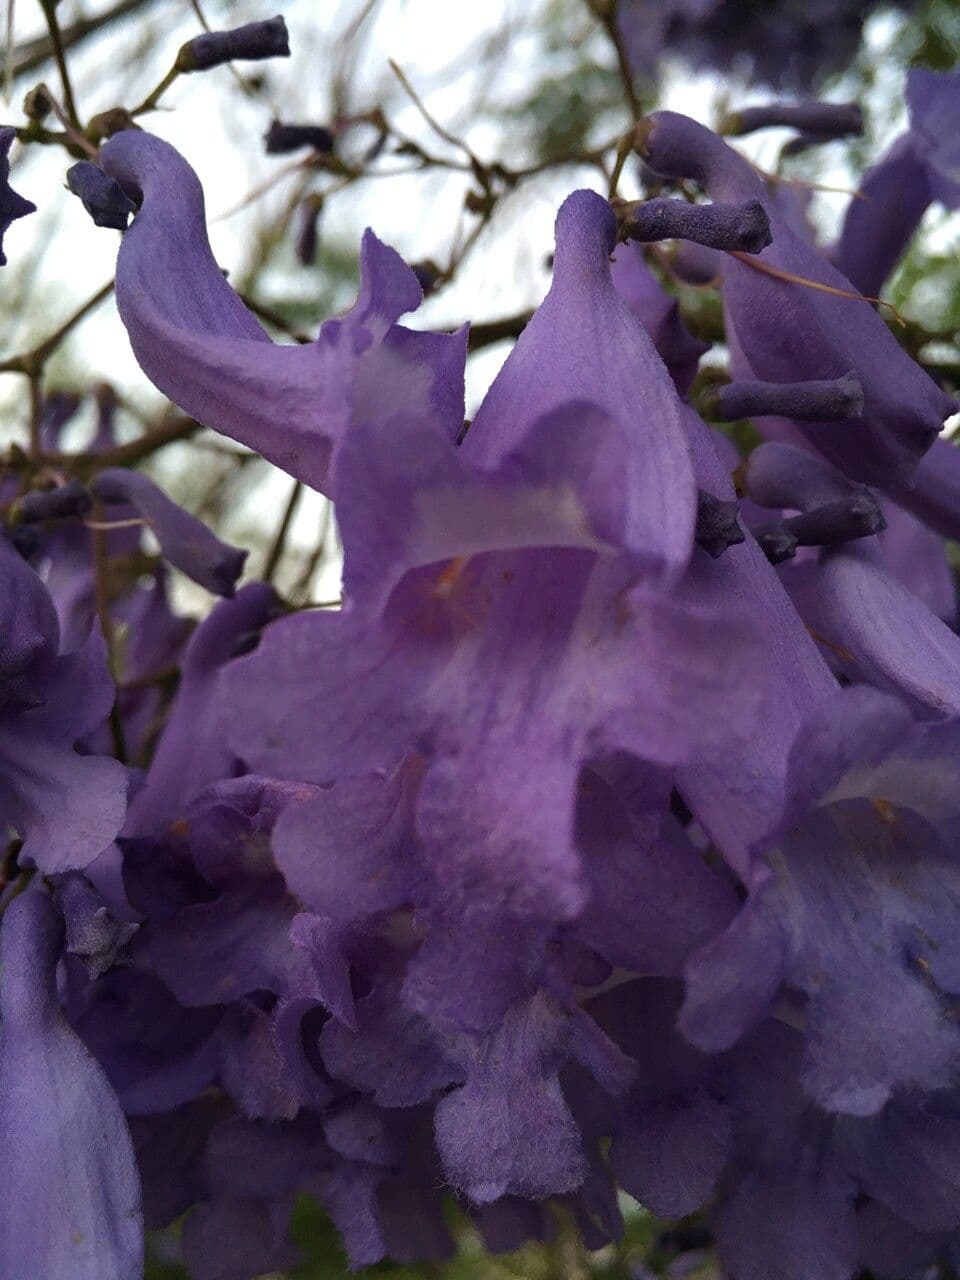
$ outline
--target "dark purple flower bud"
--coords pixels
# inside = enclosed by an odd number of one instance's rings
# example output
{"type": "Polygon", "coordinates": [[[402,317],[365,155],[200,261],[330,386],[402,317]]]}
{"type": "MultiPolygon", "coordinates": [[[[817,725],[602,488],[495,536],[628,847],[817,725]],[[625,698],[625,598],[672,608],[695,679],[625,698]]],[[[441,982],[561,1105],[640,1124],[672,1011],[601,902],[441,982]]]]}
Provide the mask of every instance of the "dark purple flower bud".
{"type": "Polygon", "coordinates": [[[55,451],[59,449],[61,442],[60,438],[63,427],[69,422],[79,408],[80,398],[75,393],[61,390],[49,393],[45,398],[42,406],[39,427],[39,436],[42,450],[55,451]]]}
{"type": "Polygon", "coordinates": [[[759,200],[747,200],[740,203],[715,203],[696,205],[679,199],[657,198],[640,203],[625,229],[628,238],[644,242],[668,239],[687,239],[716,250],[758,253],[771,243],[769,217],[759,200]]]}
{"type": "Polygon", "coordinates": [[[9,185],[9,166],[8,153],[17,132],[11,127],[0,127],[0,266],[5,265],[7,260],[3,252],[2,243],[4,234],[13,221],[36,211],[36,206],[13,191],[9,185]]]}
{"type": "Polygon", "coordinates": [[[719,558],[729,547],[745,542],[745,535],[738,521],[739,503],[718,498],[701,488],[698,494],[698,504],[695,535],[696,542],[714,558],[719,558]]]}
{"type": "Polygon", "coordinates": [[[296,256],[301,265],[308,266],[314,263],[316,256],[319,222],[324,203],[322,195],[315,194],[308,197],[301,203],[299,210],[300,223],[296,241],[296,256]]]}
{"type": "Polygon", "coordinates": [[[191,579],[215,594],[231,597],[248,553],[221,542],[203,523],[176,504],[148,477],[140,473],[118,468],[102,471],[93,482],[92,489],[97,499],[106,504],[129,503],[145,518],[169,562],[188,575],[191,579]]]}
{"type": "Polygon", "coordinates": [[[71,479],[65,484],[53,489],[33,491],[25,495],[18,501],[16,510],[20,522],[30,524],[50,520],[80,518],[88,512],[92,504],[90,494],[84,485],[77,479],[71,479]]]}
{"type": "Polygon", "coordinates": [[[771,127],[787,127],[823,139],[862,134],[864,125],[862,109],[856,102],[840,103],[810,101],[797,103],[774,103],[733,111],[725,115],[718,130],[722,135],[740,136],[771,127]]]}
{"type": "Polygon", "coordinates": [[[796,553],[797,539],[780,523],[773,524],[754,530],[754,536],[760,548],[769,562],[773,565],[777,565],[794,557],[796,553]]]}
{"type": "Polygon", "coordinates": [[[305,124],[290,124],[274,119],[264,137],[266,153],[271,154],[285,154],[307,147],[322,153],[332,153],[334,149],[334,136],[332,131],[325,126],[305,124]]]}
{"type": "Polygon", "coordinates": [[[283,17],[279,15],[271,20],[252,23],[224,32],[208,32],[194,38],[183,45],[178,54],[175,65],[177,70],[182,73],[209,69],[233,60],[260,60],[276,56],[290,56],[288,32],[283,17]]]}
{"type": "Polygon", "coordinates": [[[135,204],[116,182],[105,174],[97,165],[87,161],[79,161],[67,171],[67,184],[71,192],[78,197],[97,226],[125,230],[131,213],[136,209],[135,204]]]}
{"type": "Polygon", "coordinates": [[[863,412],[863,389],[855,374],[851,372],[839,378],[788,383],[774,383],[750,380],[734,381],[720,388],[711,401],[707,415],[727,421],[763,416],[775,416],[814,421],[829,421],[858,418],[863,412]]]}
{"type": "Polygon", "coordinates": [[[796,539],[800,546],[829,546],[867,537],[885,530],[886,522],[875,498],[866,489],[860,492],[809,510],[786,520],[783,525],[796,539]]]}
{"type": "Polygon", "coordinates": [[[64,917],[66,929],[66,950],[80,959],[93,981],[118,964],[126,962],[125,950],[139,927],[136,923],[120,921],[112,913],[88,879],[80,873],[69,873],[58,884],[57,900],[64,917]]]}

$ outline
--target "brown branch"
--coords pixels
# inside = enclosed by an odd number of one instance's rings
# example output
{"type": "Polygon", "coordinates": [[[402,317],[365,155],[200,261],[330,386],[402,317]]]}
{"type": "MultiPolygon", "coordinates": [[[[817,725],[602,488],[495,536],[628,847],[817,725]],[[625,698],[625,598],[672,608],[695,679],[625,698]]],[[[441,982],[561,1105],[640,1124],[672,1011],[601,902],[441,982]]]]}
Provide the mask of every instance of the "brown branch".
{"type": "MultiPolygon", "coordinates": [[[[155,0],[120,0],[113,7],[98,15],[80,18],[60,30],[60,43],[64,51],[77,45],[114,23],[153,4],[155,0]]],[[[49,34],[26,42],[14,51],[13,74],[15,78],[36,70],[55,57],[54,42],[49,34]]]]}
{"type": "Polygon", "coordinates": [[[494,321],[475,324],[471,326],[468,339],[468,350],[475,351],[503,340],[516,339],[530,320],[533,312],[524,312],[494,321]]]}
{"type": "Polygon", "coordinates": [[[20,373],[32,378],[41,370],[46,362],[69,332],[100,304],[113,290],[114,282],[111,280],[86,301],[51,334],[33,349],[20,355],[9,357],[0,363],[0,372],[13,372],[20,373]]]}
{"type": "Polygon", "coordinates": [[[288,535],[292,520],[304,492],[304,485],[299,481],[295,481],[285,508],[273,543],[268,554],[263,572],[263,580],[268,583],[272,582],[284,552],[288,535]]]}

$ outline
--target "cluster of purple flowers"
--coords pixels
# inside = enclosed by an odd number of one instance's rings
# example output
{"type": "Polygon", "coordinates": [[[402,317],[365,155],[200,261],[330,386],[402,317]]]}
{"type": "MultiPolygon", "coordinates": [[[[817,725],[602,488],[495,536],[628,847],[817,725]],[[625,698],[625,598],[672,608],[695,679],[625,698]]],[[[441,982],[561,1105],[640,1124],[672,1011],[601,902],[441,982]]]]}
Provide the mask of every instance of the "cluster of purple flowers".
{"type": "MultiPolygon", "coordinates": [[[[549,1237],[562,1204],[594,1249],[623,1231],[618,1187],[667,1219],[706,1210],[724,1263],[738,1280],[847,1280],[862,1269],[897,1280],[960,1248],[960,641],[944,541],[960,530],[960,452],[938,434],[957,404],[901,347],[860,288],[879,286],[930,200],[956,200],[950,145],[929,119],[960,104],[959,77],[913,74],[910,131],[864,180],[875,200],[853,203],[832,261],[805,236],[788,201],[715,132],[668,111],[644,119],[635,135],[647,165],[665,179],[696,183],[712,203],[625,206],[576,190],[558,210],[553,283],[470,424],[464,422],[465,335],[415,331],[398,323],[422,298],[415,273],[370,231],[363,237],[359,299],[307,346],[277,346],[226,283],[207,242],[201,184],[184,160],[155,135],[126,129],[101,148],[102,171],[136,212],[119,251],[116,300],[138,361],[155,385],[200,422],[241,442],[334,501],[344,546],[343,607],[292,612],[263,584],[235,588],[244,560],[138,473],[103,465],[90,478],[21,492],[14,476],[0,486],[0,798],[11,842],[4,867],[0,1024],[0,1275],[18,1280],[126,1280],[140,1274],[144,1232],[182,1217],[182,1255],[196,1280],[251,1277],[296,1261],[287,1226],[297,1196],[315,1196],[340,1230],[352,1266],[448,1257],[455,1248],[442,1207],[452,1194],[494,1252],[549,1237]],[[746,459],[692,407],[690,388],[704,344],[691,337],[636,242],[661,236],[687,239],[686,269],[721,277],[732,378],[711,404],[714,420],[751,417],[765,439],[746,459]],[[222,598],[192,632],[167,602],[167,562],[222,598]],[[94,559],[113,565],[111,616],[122,637],[108,672],[94,559]],[[140,519],[150,525],[161,555],[143,550],[140,519]]],[[[76,404],[50,398],[39,429],[52,450],[76,404]]],[[[112,449],[111,398],[102,394],[93,456],[112,449]]],[[[28,212],[0,172],[0,216],[28,212]]]]}
{"type": "Polygon", "coordinates": [[[916,7],[916,0],[611,0],[615,18],[631,68],[640,76],[653,78],[664,55],[678,57],[696,68],[742,73],[760,82],[786,89],[803,90],[848,66],[860,46],[864,22],[874,13],[891,8],[907,11],[916,7]]]}

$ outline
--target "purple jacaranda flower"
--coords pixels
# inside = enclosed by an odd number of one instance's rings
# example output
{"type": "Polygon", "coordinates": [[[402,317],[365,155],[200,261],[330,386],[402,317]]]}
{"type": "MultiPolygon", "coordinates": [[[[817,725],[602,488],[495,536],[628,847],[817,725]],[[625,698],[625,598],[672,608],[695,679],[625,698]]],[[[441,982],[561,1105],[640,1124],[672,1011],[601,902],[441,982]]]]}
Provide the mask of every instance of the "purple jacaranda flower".
{"type": "Polygon", "coordinates": [[[723,290],[729,337],[736,343],[747,370],[740,375],[775,383],[840,378],[852,371],[863,389],[863,417],[839,422],[798,422],[811,444],[856,479],[881,485],[906,481],[956,405],[902,349],[869,303],[781,278],[784,273],[848,294],[856,290],[817,251],[792,231],[754,169],[715,134],[686,117],[661,111],[649,118],[643,150],[652,167],[667,176],[695,178],[717,200],[760,199],[769,214],[774,242],[753,262],[728,255],[723,256],[723,290]],[[780,277],[761,270],[766,265],[780,277]]]}
{"type": "Polygon", "coordinates": [[[28,891],[7,906],[2,927],[2,981],[0,985],[0,1166],[5,1190],[0,1209],[0,1270],[8,1276],[43,1276],[55,1280],[129,1280],[142,1269],[143,1229],[139,1182],[131,1140],[118,1103],[103,1073],[65,1019],[57,998],[55,973],[64,938],[63,921],[44,890],[28,891]]]}
{"type": "MultiPolygon", "coordinates": [[[[769,0],[761,5],[745,0],[668,0],[654,5],[643,0],[620,0],[616,7],[617,23],[632,67],[637,74],[654,75],[660,57],[678,56],[695,66],[748,75],[753,79],[790,90],[806,89],[849,63],[859,48],[864,20],[880,6],[876,0],[769,0]]],[[[899,8],[912,8],[911,0],[900,0],[899,8]]]]}
{"type": "Polygon", "coordinates": [[[224,544],[199,520],[186,512],[169,498],[154,481],[140,473],[120,468],[107,468],[96,475],[91,487],[96,499],[107,505],[122,505],[132,507],[146,520],[166,559],[196,582],[215,594],[228,597],[233,595],[236,582],[242,572],[247,552],[224,544]]]}
{"type": "MultiPolygon", "coordinates": [[[[960,711],[960,640],[886,567],[883,547],[869,535],[862,540],[826,547],[817,559],[807,560],[785,572],[783,580],[805,622],[838,659],[838,669],[849,678],[857,677],[914,701],[919,709],[930,708],[944,715],[960,711]]],[[[863,530],[841,528],[840,533],[871,534],[869,517],[878,510],[872,497],[823,460],[806,451],[784,443],[766,443],[753,452],[746,469],[746,485],[752,497],[764,507],[797,508],[805,515],[784,520],[781,527],[790,531],[802,519],[817,520],[836,511],[850,515],[861,507],[868,519],[863,530]]]]}
{"type": "Polygon", "coordinates": [[[886,568],[934,614],[953,628],[957,615],[957,591],[943,538],[895,503],[887,501],[882,504],[887,527],[878,537],[886,568]]]}
{"type": "Polygon", "coordinates": [[[621,464],[630,468],[632,537],[643,543],[648,556],[661,560],[660,573],[673,576],[690,556],[696,515],[696,490],[688,449],[680,424],[681,404],[646,333],[612,284],[609,258],[616,243],[616,223],[608,204],[592,192],[580,191],[567,198],[557,215],[554,277],[550,291],[521,336],[480,407],[462,446],[464,454],[487,469],[519,447],[536,418],[574,400],[586,400],[601,408],[626,429],[621,464]],[[640,403],[647,409],[641,428],[636,415],[640,403]]]}
{"type": "Polygon", "coordinates": [[[339,614],[303,615],[268,629],[255,656],[234,665],[224,684],[224,706],[235,752],[257,770],[317,782],[393,767],[414,747],[430,758],[417,803],[417,823],[427,866],[437,885],[432,963],[418,965],[424,1005],[467,918],[477,978],[449,990],[449,1017],[489,1028],[513,997],[487,981],[481,927],[512,943],[529,967],[554,923],[578,910],[584,893],[579,865],[570,843],[574,789],[581,760],[601,750],[626,749],[664,763],[698,754],[751,717],[752,700],[735,670],[752,646],[735,615],[643,586],[643,567],[656,561],[640,540],[634,560],[631,500],[621,489],[619,430],[594,408],[575,404],[535,421],[525,449],[507,457],[496,472],[481,472],[436,437],[391,438],[392,449],[355,431],[356,473],[341,459],[342,527],[346,552],[345,585],[353,605],[339,614]],[[668,693],[681,672],[692,697],[689,716],[668,693]],[[298,674],[305,662],[331,678],[313,681],[306,695],[298,674]],[[493,538],[483,527],[496,512],[493,538]],[[377,524],[369,525],[365,511],[378,511],[377,524]],[[336,695],[347,685],[350,702],[336,695]]]}
{"type": "Polygon", "coordinates": [[[958,828],[950,776],[955,766],[957,721],[917,725],[902,704],[869,690],[855,688],[822,708],[801,731],[790,757],[790,802],[779,828],[764,842],[769,874],[759,880],[728,931],[692,958],[687,967],[687,995],[679,1025],[702,1048],[724,1049],[760,1018],[785,983],[785,1011],[795,1008],[804,1032],[803,1084],[808,1093],[828,1110],[868,1116],[905,1090],[946,1088],[956,1079],[960,1034],[945,1013],[957,984],[955,912],[958,890],[955,849],[958,828]]]}
{"type": "Polygon", "coordinates": [[[144,204],[124,239],[118,262],[117,295],[119,309],[141,367],[163,392],[203,423],[240,441],[312,486],[329,493],[334,482],[332,468],[338,444],[352,423],[376,424],[388,432],[404,415],[432,421],[452,439],[462,427],[465,332],[454,336],[414,332],[395,324],[399,316],[417,307],[423,295],[414,275],[396,253],[367,232],[361,248],[361,289],[353,310],[341,319],[327,321],[314,344],[276,346],[226,282],[211,253],[205,230],[203,193],[195,174],[175,150],[157,138],[139,131],[123,131],[109,140],[101,153],[105,171],[126,187],[140,193],[144,204]]]}
{"type": "Polygon", "coordinates": [[[183,807],[208,784],[232,775],[235,759],[223,738],[216,709],[211,700],[220,668],[257,641],[259,629],[277,613],[279,605],[274,592],[264,584],[249,584],[231,600],[221,602],[192,634],[183,655],[180,684],[141,790],[133,797],[124,833],[131,835],[152,835],[182,815],[183,807]]]}
{"type": "MultiPolygon", "coordinates": [[[[752,610],[767,639],[755,677],[770,699],[749,740],[680,767],[676,780],[682,795],[729,862],[748,883],[754,871],[751,847],[776,819],[785,803],[788,754],[801,724],[817,707],[837,696],[836,683],[773,568],[750,535],[743,545],[730,546],[718,560],[703,552],[693,558],[683,586],[695,599],[752,610]]],[[[731,474],[740,461],[729,441],[713,432],[688,408],[684,419],[701,489],[728,503],[735,497],[731,474]]]]}
{"type": "Polygon", "coordinates": [[[114,687],[106,668],[104,645],[96,630],[74,652],[59,653],[59,629],[53,602],[37,575],[0,535],[0,819],[7,835],[19,835],[24,842],[19,856],[24,865],[35,865],[47,873],[83,868],[110,844],[123,821],[126,799],[126,782],[123,768],[116,760],[76,753],[73,745],[103,723],[113,702],[114,687]]]}
{"type": "Polygon", "coordinates": [[[3,236],[13,221],[36,211],[36,205],[13,191],[9,184],[9,164],[8,153],[16,135],[16,130],[11,127],[0,127],[0,266],[6,265],[7,260],[3,251],[3,236]]]}
{"type": "Polygon", "coordinates": [[[679,393],[685,396],[695,375],[700,357],[709,349],[709,345],[693,337],[682,321],[678,300],[667,293],[660,285],[647,263],[642,249],[637,245],[626,243],[617,246],[611,264],[611,277],[618,292],[647,332],[671,375],[679,393]]]}
{"type": "Polygon", "coordinates": [[[906,98],[909,111],[909,128],[865,175],[860,186],[859,197],[852,198],[847,209],[835,260],[840,270],[863,294],[876,295],[901,257],[927,208],[935,202],[954,210],[960,203],[960,152],[955,141],[960,120],[960,71],[937,72],[915,67],[907,72],[906,98]]]}

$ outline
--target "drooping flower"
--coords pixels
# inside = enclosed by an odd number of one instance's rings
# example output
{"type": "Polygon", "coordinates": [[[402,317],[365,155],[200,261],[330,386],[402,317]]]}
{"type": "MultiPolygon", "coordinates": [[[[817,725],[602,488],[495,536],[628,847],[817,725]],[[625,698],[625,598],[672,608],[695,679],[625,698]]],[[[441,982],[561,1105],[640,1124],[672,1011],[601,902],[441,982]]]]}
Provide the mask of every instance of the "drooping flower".
{"type": "Polygon", "coordinates": [[[768,875],[760,878],[728,930],[689,961],[681,1029],[702,1048],[725,1049],[762,1017],[784,984],[787,1007],[799,997],[804,1033],[803,1086],[827,1110],[870,1116],[903,1091],[947,1088],[956,1077],[960,1035],[944,1013],[956,990],[957,820],[949,778],[955,770],[957,721],[917,725],[900,702],[860,688],[822,707],[800,734],[791,754],[789,805],[779,828],[764,841],[768,875]]]}
{"type": "Polygon", "coordinates": [[[5,837],[19,836],[23,842],[19,857],[24,865],[35,865],[47,873],[84,868],[110,844],[122,824],[126,802],[125,771],[115,759],[76,753],[74,744],[99,727],[108,715],[116,691],[107,671],[103,641],[94,630],[75,652],[59,653],[59,628],[53,602],[38,576],[0,534],[0,768],[0,819],[5,837]]]}
{"type": "MultiPolygon", "coordinates": [[[[653,75],[660,57],[675,55],[698,67],[714,68],[727,73],[745,73],[758,81],[791,90],[806,89],[834,71],[845,68],[859,48],[864,21],[879,5],[876,0],[771,0],[761,5],[744,0],[673,0],[654,4],[644,0],[618,0],[616,18],[631,63],[637,74],[653,75]]],[[[912,8],[911,0],[900,0],[899,8],[912,8]]]]}
{"type": "Polygon", "coordinates": [[[399,316],[417,307],[423,295],[415,276],[395,252],[367,232],[361,248],[361,287],[356,305],[344,318],[325,322],[315,343],[302,346],[276,346],[227,283],[210,250],[205,228],[203,195],[197,176],[171,146],[141,131],[123,131],[108,140],[101,153],[105,172],[142,198],[142,207],[121,246],[117,274],[117,302],[139,363],[153,382],[179,406],[208,426],[227,434],[322,492],[332,492],[336,451],[351,425],[376,424],[386,430],[405,416],[436,422],[439,430],[453,439],[462,427],[465,333],[453,336],[414,332],[395,323],[399,316]]]}
{"type": "Polygon", "coordinates": [[[6,906],[2,932],[2,981],[0,985],[0,1166],[5,1190],[0,1207],[0,1271],[9,1276],[43,1276],[55,1280],[128,1280],[142,1270],[143,1228],[139,1181],[132,1145],[123,1114],[104,1074],[67,1022],[57,999],[55,972],[65,936],[62,919],[43,889],[28,891],[6,906]]]}
{"type": "Polygon", "coordinates": [[[815,248],[795,234],[754,169],[719,137],[696,122],[671,112],[656,112],[645,127],[644,154],[654,169],[667,176],[694,178],[718,201],[760,200],[768,212],[774,242],[760,254],[756,265],[728,254],[722,257],[723,295],[730,342],[735,344],[749,376],[776,384],[839,378],[853,372],[862,387],[864,404],[861,417],[823,423],[798,420],[797,424],[815,448],[857,480],[883,485],[906,481],[932,443],[955,404],[903,350],[870,303],[848,295],[857,291],[815,248]],[[828,290],[809,287],[798,281],[809,281],[828,290]]]}
{"type": "Polygon", "coordinates": [[[906,98],[910,117],[908,130],[895,141],[885,155],[863,176],[858,197],[850,199],[835,257],[840,271],[865,295],[876,296],[901,257],[927,208],[935,202],[954,210],[960,203],[960,155],[955,140],[960,122],[960,71],[937,72],[915,67],[907,73],[906,98]]]}

